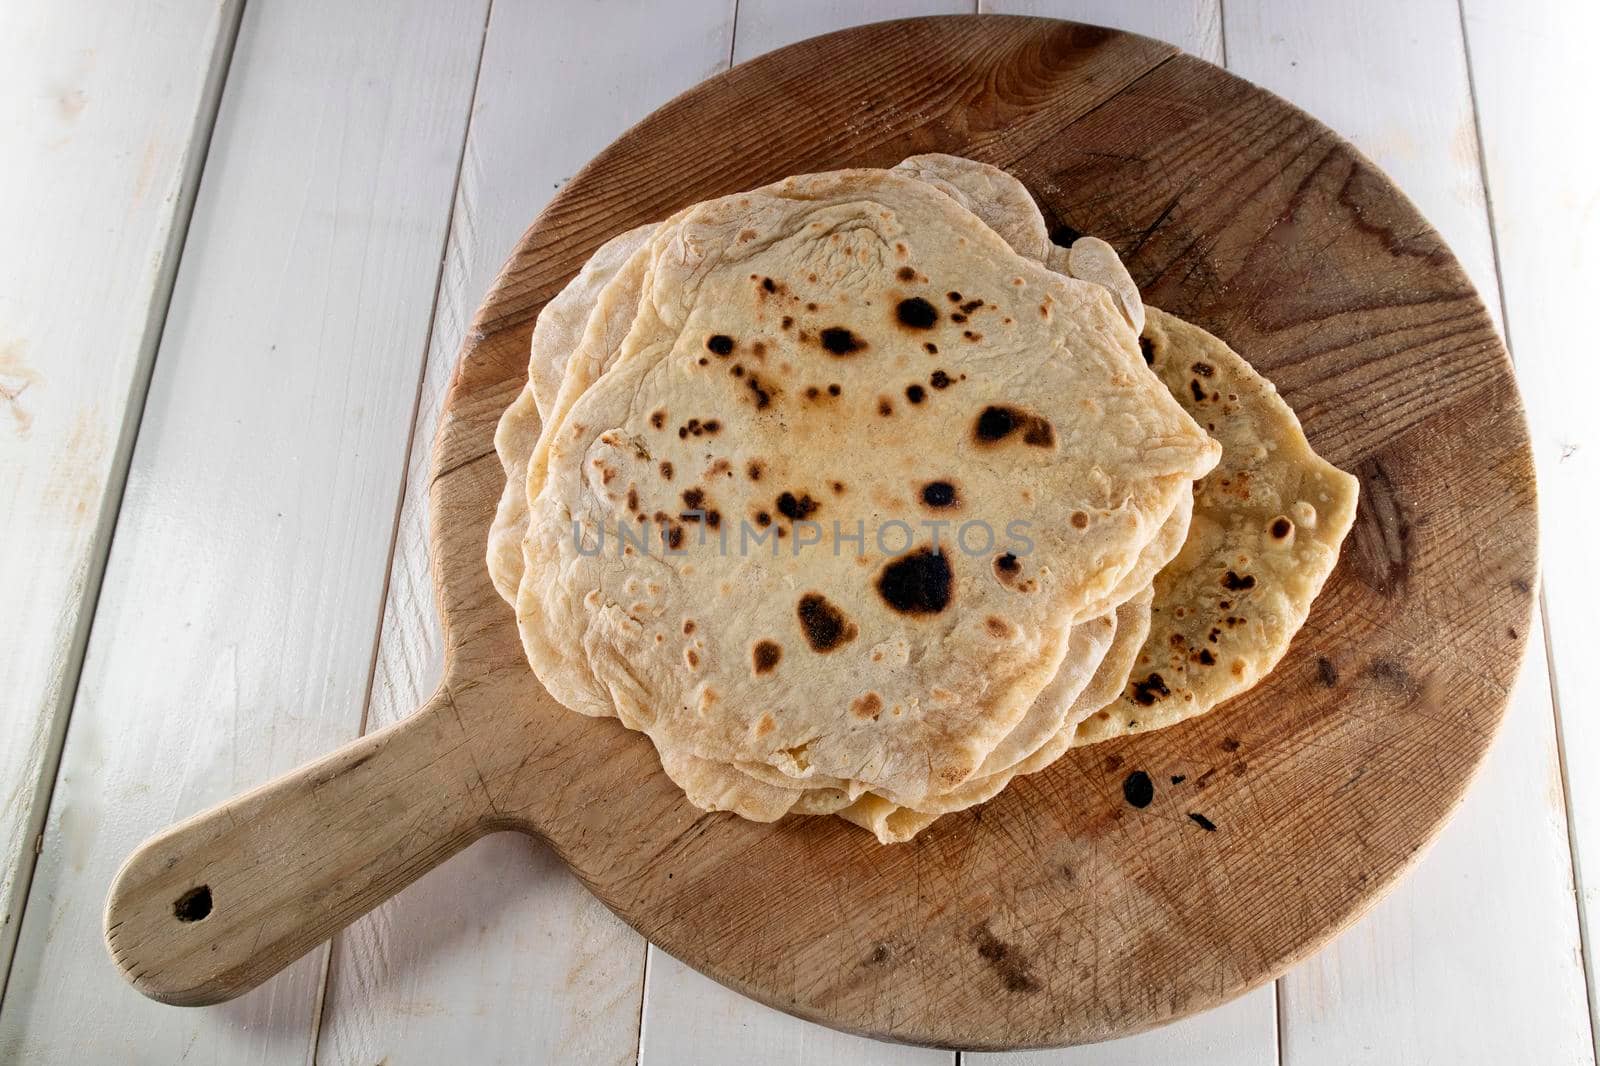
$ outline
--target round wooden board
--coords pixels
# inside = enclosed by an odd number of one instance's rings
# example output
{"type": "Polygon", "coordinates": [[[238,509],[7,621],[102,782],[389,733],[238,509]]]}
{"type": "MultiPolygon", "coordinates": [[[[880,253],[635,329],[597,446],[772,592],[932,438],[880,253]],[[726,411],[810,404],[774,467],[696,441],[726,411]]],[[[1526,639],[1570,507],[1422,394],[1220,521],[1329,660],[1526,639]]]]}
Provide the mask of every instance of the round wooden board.
{"type": "Polygon", "coordinates": [[[1219,1003],[1277,975],[1353,921],[1408,867],[1455,807],[1500,722],[1529,626],[1536,566],[1535,490],[1527,433],[1509,362],[1478,296],[1438,236],[1383,175],[1334,133],[1273,95],[1152,39],[1042,19],[956,17],[873,25],[803,42],[731,70],[669,103],[609,147],[567,185],[524,237],[482,307],[453,382],[438,439],[432,493],[436,570],[448,642],[447,688],[481,779],[489,825],[541,834],[611,908],[663,949],[740,992],[810,1020],[886,1039],[969,1048],[1057,1045],[1115,1038],[1219,1003]],[[1075,751],[981,807],[943,819],[908,845],[885,847],[839,819],[791,817],[769,826],[694,810],[662,774],[648,741],[615,723],[574,716],[546,697],[523,661],[511,611],[493,592],[482,557],[503,476],[492,447],[496,420],[525,381],[530,332],[539,310],[605,238],[691,203],[807,171],[890,164],[928,150],[961,154],[1002,166],[1028,184],[1050,222],[1106,238],[1118,248],[1148,300],[1223,337],[1276,382],[1320,453],[1362,479],[1362,504],[1341,562],[1286,659],[1258,688],[1211,714],[1169,729],[1075,751]],[[1119,786],[1135,767],[1158,783],[1153,805],[1129,807],[1119,786]]]}

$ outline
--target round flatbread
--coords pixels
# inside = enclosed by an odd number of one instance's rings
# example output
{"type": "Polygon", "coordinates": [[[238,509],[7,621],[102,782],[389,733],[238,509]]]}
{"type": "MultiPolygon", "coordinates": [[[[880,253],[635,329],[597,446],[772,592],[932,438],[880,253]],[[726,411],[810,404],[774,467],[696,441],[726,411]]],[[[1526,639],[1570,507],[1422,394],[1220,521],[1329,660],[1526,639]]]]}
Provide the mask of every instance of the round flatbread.
{"type": "Polygon", "coordinates": [[[651,237],[634,325],[610,368],[586,382],[596,325],[626,268],[604,290],[528,469],[532,508],[517,609],[531,663],[554,696],[584,713],[615,713],[666,749],[717,762],[762,761],[796,777],[812,772],[862,782],[914,801],[970,778],[1056,672],[1072,629],[1118,588],[1194,479],[1215,461],[1216,447],[1145,371],[1132,334],[1100,288],[1062,278],[1018,256],[975,217],[921,183],[877,170],[808,176],[692,208],[651,237]],[[723,551],[726,535],[760,527],[798,543],[814,535],[805,522],[866,526],[870,540],[893,521],[913,526],[909,553],[897,555],[874,542],[861,554],[723,551]],[[917,530],[924,520],[950,517],[991,535],[981,547],[917,530]],[[621,543],[620,529],[648,531],[657,544],[621,543]],[[1011,528],[1027,531],[1025,550],[1002,551],[1011,528]],[[588,552],[608,534],[620,550],[588,552]]]}
{"type": "Polygon", "coordinates": [[[1183,549],[1156,577],[1151,629],[1123,695],[1077,727],[1076,745],[1159,728],[1206,711],[1253,686],[1281,659],[1338,559],[1339,549],[1355,517],[1359,481],[1315,454],[1294,413],[1270,382],[1218,338],[1169,314],[1148,307],[1143,342],[1151,368],[1192,415],[1223,445],[1223,459],[1196,488],[1194,515],[1183,549]]]}

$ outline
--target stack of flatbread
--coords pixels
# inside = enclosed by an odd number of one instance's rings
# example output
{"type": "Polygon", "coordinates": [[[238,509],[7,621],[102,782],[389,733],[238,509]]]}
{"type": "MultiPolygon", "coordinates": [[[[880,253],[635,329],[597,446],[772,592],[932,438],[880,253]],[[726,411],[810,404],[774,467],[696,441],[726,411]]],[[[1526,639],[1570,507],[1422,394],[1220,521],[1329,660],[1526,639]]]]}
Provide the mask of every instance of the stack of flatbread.
{"type": "Polygon", "coordinates": [[[888,842],[905,841],[941,816],[989,800],[1017,775],[1042,770],[1073,746],[1162,727],[1203,712],[1256,683],[1281,657],[1334,564],[1355,510],[1356,480],[1317,457],[1274,387],[1217,338],[1144,304],[1112,247],[1089,236],[1056,248],[1025,186],[999,169],[950,156],[916,156],[891,169],[812,174],[697,205],[608,241],[538,317],[527,386],[504,415],[495,441],[508,478],[488,547],[489,572],[514,611],[533,672],[558,701],[583,715],[614,716],[652,739],[665,771],[695,805],[768,822],[789,813],[840,815],[888,842]]]}

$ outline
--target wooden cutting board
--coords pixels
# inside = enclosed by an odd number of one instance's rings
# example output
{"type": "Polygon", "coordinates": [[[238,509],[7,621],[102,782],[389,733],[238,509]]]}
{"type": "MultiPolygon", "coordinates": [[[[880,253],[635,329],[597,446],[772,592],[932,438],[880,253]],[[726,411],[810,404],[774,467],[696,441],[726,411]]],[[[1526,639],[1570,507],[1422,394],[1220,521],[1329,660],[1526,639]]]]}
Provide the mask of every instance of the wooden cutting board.
{"type": "Polygon", "coordinates": [[[874,25],[807,41],[731,70],[666,105],[607,149],[567,185],[524,237],[480,309],[454,377],[436,442],[431,493],[434,563],[447,647],[442,687],[413,717],[152,838],[126,863],[108,899],[106,938],[116,962],[140,992],[177,1005],[213,1003],[249,989],[482,834],[507,828],[541,836],[606,904],[661,948],[743,993],[816,1022],[889,1039],[978,1049],[1106,1040],[1216,1005],[1282,972],[1352,922],[1404,873],[1456,805],[1497,729],[1524,645],[1536,583],[1535,491],[1528,437],[1509,361],[1480,300],[1440,238],[1383,175],[1332,132],[1270,93],[1149,38],[1047,20],[960,16],[874,25]],[[1149,299],[1225,338],[1278,384],[1319,452],[1362,478],[1362,505],[1339,566],[1286,659],[1259,687],[1208,716],[1159,732],[1080,749],[976,809],[943,819],[909,844],[885,847],[839,819],[792,817],[767,826],[693,809],[663,774],[645,737],[565,711],[544,693],[524,663],[510,609],[493,592],[482,557],[503,476],[491,443],[497,419],[523,382],[537,312],[605,238],[690,203],[807,171],[892,163],[931,150],[994,162],[1027,182],[1051,223],[1110,239],[1149,299]],[[1153,803],[1130,805],[1122,785],[1135,770],[1154,781],[1153,803]]]}

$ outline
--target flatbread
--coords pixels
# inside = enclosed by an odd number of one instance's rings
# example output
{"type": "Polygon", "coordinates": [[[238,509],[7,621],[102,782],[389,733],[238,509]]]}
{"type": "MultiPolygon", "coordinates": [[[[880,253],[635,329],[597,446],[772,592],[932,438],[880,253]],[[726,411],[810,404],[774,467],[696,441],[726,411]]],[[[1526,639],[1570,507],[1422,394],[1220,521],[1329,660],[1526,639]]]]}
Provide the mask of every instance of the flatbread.
{"type": "Polygon", "coordinates": [[[569,356],[580,347],[593,319],[603,362],[613,357],[630,326],[637,303],[637,287],[630,303],[626,292],[606,302],[604,315],[594,317],[602,292],[647,242],[657,225],[646,224],[612,238],[599,247],[575,277],[541,310],[532,335],[529,381],[497,425],[495,445],[507,479],[490,532],[488,566],[494,584],[501,597],[514,604],[522,573],[522,540],[527,528],[527,470],[542,424],[549,417],[568,370],[569,356]]]}
{"type": "Polygon", "coordinates": [[[1023,183],[1002,169],[963,157],[935,153],[909,157],[894,167],[891,172],[911,177],[940,191],[977,216],[1020,255],[1037,262],[1044,262],[1052,246],[1043,217],[1023,183]]]}
{"type": "Polygon", "coordinates": [[[1057,276],[1018,256],[976,218],[920,183],[878,170],[807,176],[689,209],[651,237],[635,324],[609,369],[585,381],[609,294],[629,283],[630,259],[603,292],[528,469],[533,505],[517,607],[531,663],[556,698],[583,713],[617,713],[664,748],[716,762],[761,761],[797,776],[809,771],[868,783],[913,800],[970,778],[1054,674],[1072,625],[1093,617],[1218,450],[1144,370],[1133,336],[1102,289],[1057,276]],[[818,520],[920,518],[919,485],[951,480],[961,511],[998,529],[1028,521],[1035,554],[1017,553],[1002,573],[999,550],[969,556],[918,538],[912,555],[820,556],[585,554],[571,539],[574,520],[592,545],[602,529],[642,527],[703,549],[707,527],[767,513],[775,526],[801,533],[794,514],[779,523],[785,493],[818,520]],[[950,458],[928,468],[928,440],[949,439],[950,458]],[[759,647],[776,647],[776,668],[758,669],[759,647]],[[680,516],[691,500],[703,514],[692,530],[680,516]]]}
{"type": "MultiPolygon", "coordinates": [[[[528,387],[502,420],[498,441],[508,483],[491,540],[490,565],[503,598],[513,602],[521,571],[520,541],[527,527],[525,490],[527,463],[538,435],[539,421],[530,414],[530,402],[548,416],[568,370],[573,349],[580,343],[603,290],[657,227],[649,223],[612,239],[600,247],[572,281],[543,310],[533,336],[528,387]]],[[[1041,248],[1050,249],[1043,220],[1024,185],[998,168],[953,156],[927,155],[906,160],[895,171],[913,176],[974,209],[1018,252],[1040,259],[1041,248]]],[[[1110,610],[1076,630],[1056,675],[1019,722],[979,768],[979,775],[997,774],[1027,756],[1064,725],[1076,699],[1108,644],[1117,613],[1110,610]]],[[[1148,588],[1150,577],[1174,555],[1188,526],[1190,499],[1185,495],[1107,604],[1124,601],[1134,589],[1148,588]]],[[[795,778],[767,763],[739,762],[735,767],[759,781],[778,788],[835,793],[835,807],[857,799],[865,785],[810,772],[795,778]]],[[[642,272],[635,273],[636,282],[625,286],[607,302],[606,331],[612,342],[598,345],[599,361],[585,377],[591,380],[614,362],[627,321],[636,309],[642,272]]],[[[1112,269],[1100,269],[1097,284],[1109,279],[1138,295],[1112,251],[1112,269]]],[[[738,795],[731,780],[717,786],[720,796],[738,795]]],[[[1066,270],[1067,249],[1053,249],[1061,257],[1060,271],[1066,270]]],[[[703,786],[706,767],[696,766],[703,786]]],[[[1126,296],[1114,293],[1120,304],[1126,305],[1126,296]]],[[[768,806],[751,811],[766,816],[768,806]]]]}
{"type": "Polygon", "coordinates": [[[1151,367],[1171,391],[1223,446],[1222,462],[1196,487],[1195,512],[1182,553],[1156,577],[1151,630],[1122,697],[1078,726],[1077,745],[1163,727],[1204,712],[1253,686],[1282,658],[1337,561],[1340,547],[1354,519],[1360,483],[1313,452],[1296,416],[1271,383],[1218,338],[1171,315],[1149,307],[1144,337],[1151,367]]]}
{"type": "Polygon", "coordinates": [[[996,797],[1017,776],[1037,772],[1057,760],[1072,744],[1075,723],[1117,698],[1149,630],[1152,589],[1147,586],[1139,595],[1116,609],[1116,637],[1091,681],[1075,701],[1064,727],[1049,737],[1035,751],[1005,770],[988,776],[976,776],[950,792],[926,802],[922,811],[903,806],[872,792],[860,796],[853,801],[841,794],[831,798],[836,805],[830,812],[872,832],[884,844],[906,842],[944,815],[969,808],[996,797]]]}

